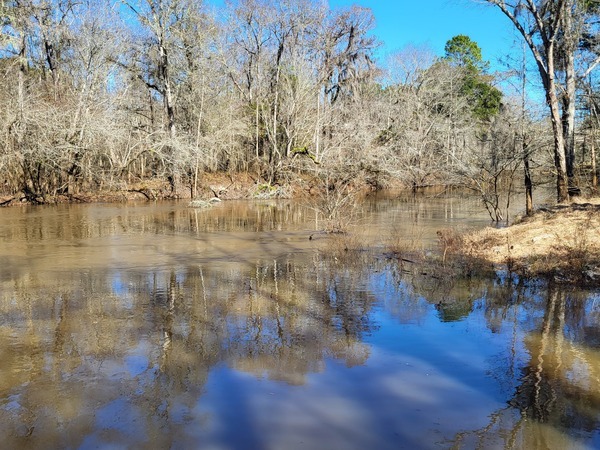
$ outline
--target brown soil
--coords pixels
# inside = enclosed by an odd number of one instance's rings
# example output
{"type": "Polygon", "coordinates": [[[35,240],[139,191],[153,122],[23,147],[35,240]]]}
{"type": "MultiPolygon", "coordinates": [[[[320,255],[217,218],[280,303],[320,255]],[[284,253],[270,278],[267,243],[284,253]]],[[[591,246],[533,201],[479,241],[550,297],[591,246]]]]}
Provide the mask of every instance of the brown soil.
{"type": "Polygon", "coordinates": [[[504,265],[510,270],[529,277],[540,276],[549,277],[557,281],[600,285],[600,198],[588,200],[580,200],[571,204],[540,208],[533,216],[525,218],[509,227],[500,229],[488,228],[463,236],[460,240],[460,249],[455,249],[464,256],[498,265],[504,265]]]}
{"type": "MultiPolygon", "coordinates": [[[[224,173],[212,173],[210,174],[203,174],[198,183],[198,191],[197,198],[208,199],[216,196],[222,199],[237,199],[252,198],[268,196],[284,198],[298,197],[304,195],[309,191],[310,181],[299,178],[297,182],[283,186],[276,185],[266,188],[263,182],[259,182],[249,174],[241,173],[231,175],[224,173]]],[[[165,181],[159,180],[146,180],[139,182],[124,185],[119,189],[113,189],[64,195],[48,196],[44,198],[40,198],[33,202],[54,204],[61,203],[123,202],[135,200],[184,199],[192,198],[190,186],[179,185],[175,194],[171,189],[170,185],[165,181]]],[[[5,206],[32,203],[32,201],[25,198],[25,194],[18,194],[14,196],[0,194],[0,206],[5,206]]]]}

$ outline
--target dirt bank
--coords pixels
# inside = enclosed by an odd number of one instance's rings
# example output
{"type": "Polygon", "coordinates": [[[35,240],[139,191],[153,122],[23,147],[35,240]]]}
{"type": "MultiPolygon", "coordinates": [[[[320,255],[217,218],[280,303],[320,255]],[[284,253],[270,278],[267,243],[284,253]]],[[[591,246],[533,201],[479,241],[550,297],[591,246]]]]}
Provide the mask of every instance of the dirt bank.
{"type": "MultiPolygon", "coordinates": [[[[125,183],[99,190],[66,194],[48,195],[37,197],[20,193],[13,195],[0,195],[0,206],[5,206],[36,203],[41,204],[106,202],[124,202],[138,200],[191,199],[192,186],[181,184],[177,186],[177,191],[173,190],[167,181],[155,179],[150,179],[137,182],[125,183]]],[[[302,196],[310,180],[299,179],[298,183],[284,185],[269,185],[263,182],[257,181],[255,177],[245,173],[228,174],[224,173],[203,174],[199,179],[196,188],[196,198],[211,198],[216,196],[222,199],[267,198],[285,198],[302,196]]]]}
{"type": "MultiPolygon", "coordinates": [[[[21,192],[14,194],[0,193],[0,206],[8,206],[32,204],[82,203],[103,202],[121,202],[145,200],[151,201],[159,200],[192,199],[192,189],[196,192],[194,199],[207,199],[218,197],[223,200],[244,199],[258,199],[299,198],[310,197],[331,188],[332,182],[310,174],[294,174],[275,183],[269,183],[257,176],[246,172],[232,173],[202,173],[195,185],[178,183],[176,191],[166,180],[154,179],[118,183],[104,188],[67,194],[43,195],[21,192]]],[[[376,186],[360,176],[344,185],[344,189],[350,187],[353,192],[371,192],[376,186]]],[[[384,186],[394,191],[408,188],[398,180],[389,180],[384,186]]]]}
{"type": "Polygon", "coordinates": [[[560,282],[600,285],[600,198],[580,200],[571,204],[539,208],[532,217],[527,217],[506,228],[486,228],[477,232],[463,235],[460,240],[460,253],[466,257],[497,265],[505,265],[510,270],[528,277],[544,276],[560,282]]]}

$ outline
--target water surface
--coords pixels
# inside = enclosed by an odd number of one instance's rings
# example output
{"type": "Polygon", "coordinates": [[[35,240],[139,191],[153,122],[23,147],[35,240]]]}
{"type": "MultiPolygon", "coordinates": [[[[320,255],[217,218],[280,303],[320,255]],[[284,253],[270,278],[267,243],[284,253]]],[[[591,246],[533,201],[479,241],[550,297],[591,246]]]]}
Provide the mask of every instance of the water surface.
{"type": "Polygon", "coordinates": [[[445,277],[386,258],[382,251],[390,245],[436,246],[436,230],[448,227],[480,227],[488,222],[477,200],[444,197],[368,199],[352,218],[353,234],[342,239],[318,233],[323,223],[308,206],[292,202],[226,202],[211,210],[189,209],[182,203],[29,207],[0,210],[0,434],[5,448],[202,448],[219,449],[342,448],[353,449],[508,448],[600,448],[600,294],[512,280],[501,274],[487,279],[445,277]],[[351,250],[358,241],[362,251],[351,250]]]}

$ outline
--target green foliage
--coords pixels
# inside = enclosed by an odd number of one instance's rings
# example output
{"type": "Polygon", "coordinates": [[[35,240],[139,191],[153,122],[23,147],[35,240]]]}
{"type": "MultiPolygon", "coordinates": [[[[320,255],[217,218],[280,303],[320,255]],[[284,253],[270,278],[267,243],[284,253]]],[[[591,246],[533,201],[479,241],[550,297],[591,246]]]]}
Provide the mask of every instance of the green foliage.
{"type": "Polygon", "coordinates": [[[466,35],[457,35],[450,39],[445,46],[445,59],[452,64],[478,74],[484,73],[489,68],[489,62],[483,61],[480,47],[466,35]]]}
{"type": "Polygon", "coordinates": [[[481,76],[466,76],[463,81],[463,85],[461,91],[467,97],[468,101],[471,106],[474,117],[481,120],[488,121],[499,112],[502,99],[502,92],[493,86],[481,76]]]}
{"type": "Polygon", "coordinates": [[[600,9],[600,1],[596,0],[582,0],[581,5],[582,9],[587,13],[597,13],[600,9]]]}
{"type": "Polygon", "coordinates": [[[292,150],[292,154],[297,155],[295,154],[302,155],[309,155],[309,151],[307,146],[304,146],[300,147],[294,147],[292,150]]]}
{"type": "Polygon", "coordinates": [[[256,193],[258,194],[263,193],[271,193],[277,190],[277,186],[273,186],[269,183],[264,183],[262,184],[258,184],[256,189],[256,193]]]}
{"type": "Polygon", "coordinates": [[[306,156],[312,160],[317,164],[319,164],[314,154],[310,152],[307,146],[303,146],[301,147],[294,147],[291,152],[293,157],[294,156],[301,155],[306,156]]]}
{"type": "Polygon", "coordinates": [[[490,64],[482,59],[481,50],[477,43],[471,40],[468,36],[462,35],[456,35],[445,44],[445,60],[459,69],[464,71],[460,91],[467,99],[472,109],[473,116],[479,120],[488,121],[499,112],[502,99],[502,92],[490,84],[490,77],[485,75],[490,64]]]}

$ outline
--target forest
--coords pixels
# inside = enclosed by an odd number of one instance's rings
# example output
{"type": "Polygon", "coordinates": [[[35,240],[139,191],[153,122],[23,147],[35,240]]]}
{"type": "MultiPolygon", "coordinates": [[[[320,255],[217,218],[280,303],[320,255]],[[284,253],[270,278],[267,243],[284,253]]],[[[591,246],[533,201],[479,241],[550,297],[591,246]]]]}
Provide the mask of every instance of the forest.
{"type": "Polygon", "coordinates": [[[379,189],[398,184],[415,190],[434,185],[462,186],[479,193],[492,219],[501,220],[508,190],[527,191],[527,212],[531,211],[531,191],[536,184],[554,182],[558,201],[596,188],[596,155],[599,92],[596,73],[600,52],[598,43],[599,3],[593,0],[487,0],[489,7],[508,17],[523,41],[507,59],[506,70],[492,73],[477,44],[466,35],[449,36],[443,56],[422,47],[408,47],[384,59],[377,57],[380,44],[373,34],[375,19],[370,9],[361,6],[333,9],[318,0],[237,0],[220,7],[198,0],[1,0],[0,11],[0,190],[2,202],[49,203],[61,197],[75,202],[81,193],[136,189],[151,197],[192,198],[205,196],[205,174],[248,175],[256,184],[256,196],[287,196],[322,189],[343,193],[359,188],[379,189]],[[163,187],[151,192],[150,185],[163,187]]]}

